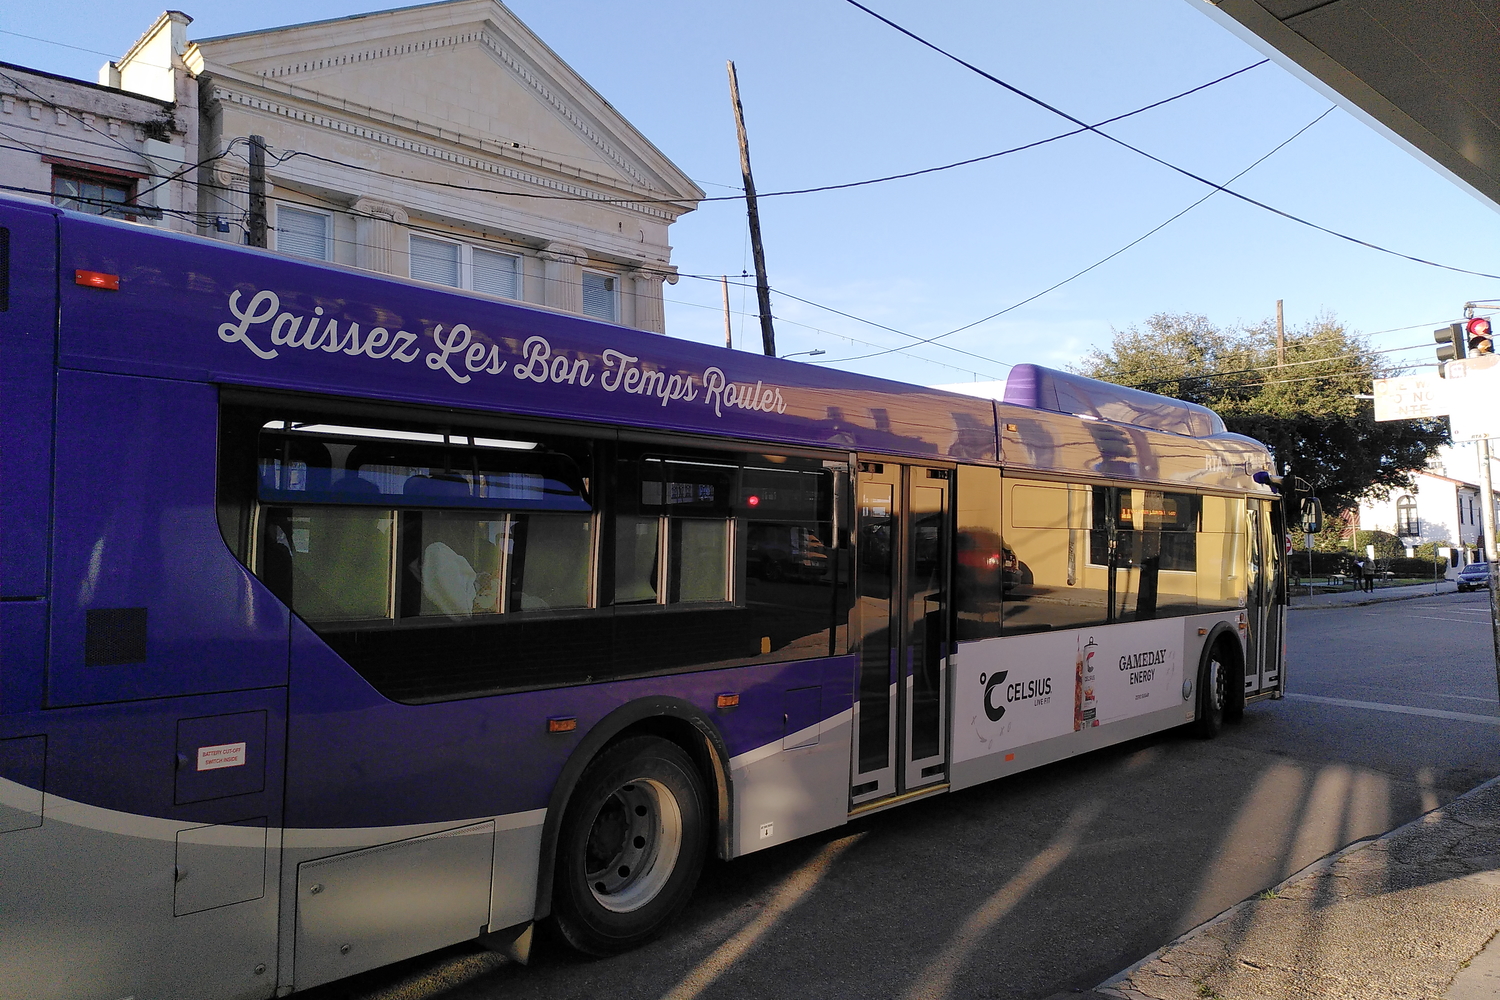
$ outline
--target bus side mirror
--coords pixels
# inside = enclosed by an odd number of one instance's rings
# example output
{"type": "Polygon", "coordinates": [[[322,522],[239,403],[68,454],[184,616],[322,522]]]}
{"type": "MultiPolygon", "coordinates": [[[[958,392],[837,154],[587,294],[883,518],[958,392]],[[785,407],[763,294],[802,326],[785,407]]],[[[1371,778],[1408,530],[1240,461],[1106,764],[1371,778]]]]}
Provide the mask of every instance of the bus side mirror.
{"type": "Polygon", "coordinates": [[[1306,533],[1316,534],[1322,532],[1324,516],[1320,500],[1315,497],[1310,497],[1303,500],[1301,504],[1301,510],[1302,530],[1306,533]]]}

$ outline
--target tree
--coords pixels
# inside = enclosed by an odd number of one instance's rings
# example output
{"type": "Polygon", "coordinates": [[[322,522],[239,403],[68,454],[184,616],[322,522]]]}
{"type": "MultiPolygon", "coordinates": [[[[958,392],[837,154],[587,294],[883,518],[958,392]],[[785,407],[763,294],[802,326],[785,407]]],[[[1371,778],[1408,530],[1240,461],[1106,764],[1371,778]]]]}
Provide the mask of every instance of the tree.
{"type": "Polygon", "coordinates": [[[1259,439],[1271,449],[1279,466],[1290,465],[1298,476],[1309,481],[1329,512],[1352,509],[1367,494],[1383,497],[1395,488],[1412,488],[1411,473],[1425,467],[1430,456],[1449,439],[1445,420],[1374,421],[1371,401],[1356,397],[1371,394],[1371,380],[1402,372],[1373,351],[1365,340],[1328,313],[1285,334],[1285,367],[1278,367],[1273,322],[1247,327],[1220,328],[1201,315],[1159,313],[1147,319],[1145,327],[1116,331],[1109,351],[1092,350],[1073,368],[1077,373],[1206,405],[1219,412],[1230,430],[1259,439]]]}

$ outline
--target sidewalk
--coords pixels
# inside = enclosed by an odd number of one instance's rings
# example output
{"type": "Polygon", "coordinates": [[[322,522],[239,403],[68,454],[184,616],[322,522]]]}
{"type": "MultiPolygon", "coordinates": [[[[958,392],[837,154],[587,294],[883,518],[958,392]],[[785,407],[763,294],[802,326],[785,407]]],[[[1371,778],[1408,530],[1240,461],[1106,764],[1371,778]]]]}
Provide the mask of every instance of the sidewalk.
{"type": "Polygon", "coordinates": [[[1187,933],[1089,992],[1058,994],[1052,1000],[1308,1000],[1315,997],[1360,1000],[1485,1000],[1500,996],[1500,945],[1492,942],[1500,928],[1500,781],[1500,777],[1377,839],[1357,842],[1311,865],[1279,885],[1242,902],[1187,933]]]}
{"type": "Polygon", "coordinates": [[[1456,582],[1440,579],[1436,584],[1427,584],[1382,588],[1369,592],[1350,590],[1315,594],[1309,597],[1292,597],[1290,604],[1293,609],[1366,605],[1414,598],[1457,593],[1456,582]]]}

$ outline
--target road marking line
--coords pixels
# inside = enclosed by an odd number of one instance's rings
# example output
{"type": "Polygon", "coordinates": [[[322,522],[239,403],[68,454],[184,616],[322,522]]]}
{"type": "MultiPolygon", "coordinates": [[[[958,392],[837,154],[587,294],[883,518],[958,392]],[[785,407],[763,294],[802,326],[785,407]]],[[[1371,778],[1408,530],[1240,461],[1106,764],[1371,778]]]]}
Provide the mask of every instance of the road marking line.
{"type": "MultiPolygon", "coordinates": [[[[1468,623],[1490,624],[1488,620],[1479,618],[1467,619],[1425,615],[1401,615],[1393,617],[1405,617],[1415,619],[1450,621],[1468,623]]],[[[1394,616],[1374,612],[1366,612],[1367,615],[1377,616],[1387,618],[1394,616]]]]}
{"type": "Polygon", "coordinates": [[[1351,708],[1363,709],[1479,723],[1500,726],[1500,716],[1482,715],[1416,707],[1342,699],[1288,692],[1284,697],[1292,699],[1351,708]]]}

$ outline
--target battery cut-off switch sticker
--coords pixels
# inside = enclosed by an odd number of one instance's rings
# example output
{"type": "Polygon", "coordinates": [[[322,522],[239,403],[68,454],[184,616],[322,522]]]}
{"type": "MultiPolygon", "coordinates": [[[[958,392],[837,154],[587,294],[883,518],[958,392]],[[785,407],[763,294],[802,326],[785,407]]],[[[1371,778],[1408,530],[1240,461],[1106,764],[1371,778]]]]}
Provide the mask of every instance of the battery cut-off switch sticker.
{"type": "Polygon", "coordinates": [[[197,771],[206,771],[224,768],[245,766],[246,762],[246,742],[197,747],[197,771]]]}

